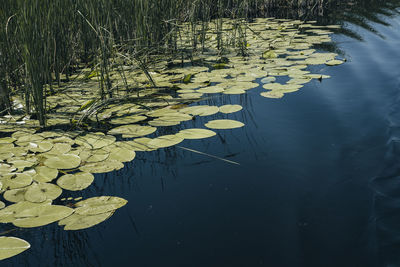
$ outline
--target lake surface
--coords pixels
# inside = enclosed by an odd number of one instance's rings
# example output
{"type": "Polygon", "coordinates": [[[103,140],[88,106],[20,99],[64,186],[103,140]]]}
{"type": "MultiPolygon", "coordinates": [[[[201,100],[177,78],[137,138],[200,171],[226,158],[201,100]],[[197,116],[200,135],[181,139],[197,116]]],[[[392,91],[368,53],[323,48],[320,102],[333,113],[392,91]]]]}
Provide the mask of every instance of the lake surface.
{"type": "MultiPolygon", "coordinates": [[[[204,102],[216,104],[241,104],[244,111],[226,115],[214,115],[207,119],[226,117],[244,122],[246,126],[240,129],[219,131],[217,136],[203,140],[186,140],[179,145],[236,162],[240,165],[230,163],[175,147],[149,152],[138,152],[135,160],[120,171],[97,176],[94,184],[85,191],[85,196],[111,195],[125,198],[130,202],[104,223],[86,230],[69,232],[54,224],[39,228],[13,231],[12,235],[28,240],[33,246],[24,253],[3,262],[3,266],[400,266],[400,16],[377,16],[388,25],[367,21],[371,12],[360,18],[371,26],[369,30],[349,22],[345,23],[345,28],[362,37],[362,41],[341,34],[333,35],[333,40],[347,62],[337,67],[313,66],[312,71],[332,76],[320,82],[315,79],[296,92],[287,94],[281,99],[261,98],[262,87],[250,90],[245,95],[237,96],[218,95],[204,102]]],[[[179,127],[202,127],[207,120],[198,118],[194,121],[186,122],[179,127]]],[[[175,132],[177,128],[167,126],[164,133],[175,132]]]]}

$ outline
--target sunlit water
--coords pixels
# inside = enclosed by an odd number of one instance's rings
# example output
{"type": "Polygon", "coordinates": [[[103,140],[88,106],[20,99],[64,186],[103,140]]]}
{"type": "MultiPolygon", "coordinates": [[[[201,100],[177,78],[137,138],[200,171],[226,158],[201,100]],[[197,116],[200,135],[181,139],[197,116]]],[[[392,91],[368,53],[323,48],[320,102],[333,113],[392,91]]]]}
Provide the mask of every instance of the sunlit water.
{"type": "MultiPolygon", "coordinates": [[[[112,195],[122,197],[129,201],[128,205],[118,210],[111,219],[95,227],[86,230],[67,232],[55,224],[39,228],[13,231],[12,235],[28,240],[32,246],[30,250],[3,262],[2,266],[261,266],[400,266],[400,30],[400,17],[381,17],[389,26],[368,22],[377,32],[372,32],[350,23],[345,25],[363,38],[362,42],[343,35],[334,35],[333,39],[348,61],[338,67],[313,66],[314,72],[331,75],[330,80],[313,81],[297,92],[285,95],[283,99],[270,99],[261,97],[262,88],[253,89],[241,96],[216,96],[206,102],[216,104],[241,104],[245,108],[240,112],[226,115],[220,114],[210,117],[238,119],[247,125],[241,129],[218,131],[218,136],[203,140],[185,140],[180,146],[196,150],[239,163],[233,164],[176,147],[150,152],[138,152],[136,159],[121,171],[97,176],[95,184],[86,190],[85,196],[112,195]]],[[[200,118],[177,127],[167,127],[164,131],[173,133],[184,127],[202,127],[207,120],[200,118]]]]}

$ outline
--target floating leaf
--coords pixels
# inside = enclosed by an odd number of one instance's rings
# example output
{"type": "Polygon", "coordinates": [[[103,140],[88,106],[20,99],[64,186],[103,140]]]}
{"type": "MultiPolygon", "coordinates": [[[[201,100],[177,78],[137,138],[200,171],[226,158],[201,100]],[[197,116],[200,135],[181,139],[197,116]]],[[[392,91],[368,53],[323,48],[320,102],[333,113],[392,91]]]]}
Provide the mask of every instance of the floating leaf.
{"type": "Polygon", "coordinates": [[[212,129],[231,129],[243,127],[244,125],[243,123],[238,121],[225,119],[220,119],[222,120],[213,120],[206,123],[205,126],[212,129]]]}
{"type": "Polygon", "coordinates": [[[224,105],[219,107],[220,112],[223,113],[227,114],[232,113],[239,111],[243,109],[243,107],[239,105],[224,105]]]}
{"type": "Polygon", "coordinates": [[[121,161],[106,159],[108,160],[100,162],[92,163],[88,163],[80,167],[79,169],[84,172],[95,173],[105,173],[124,168],[124,164],[120,162],[121,161]]]}
{"type": "Polygon", "coordinates": [[[2,236],[0,238],[0,260],[6,259],[12,257],[21,253],[30,248],[30,244],[26,241],[22,239],[14,237],[10,237],[2,236]]]}
{"type": "Polygon", "coordinates": [[[20,202],[25,200],[25,198],[24,196],[26,191],[28,187],[23,187],[25,188],[20,188],[8,190],[4,192],[3,196],[7,201],[14,202],[20,202]]]}
{"type": "Polygon", "coordinates": [[[107,133],[112,134],[122,134],[124,138],[125,137],[139,137],[143,136],[148,135],[155,132],[157,128],[149,126],[131,125],[124,125],[112,129],[107,133]]]}
{"type": "Polygon", "coordinates": [[[32,182],[32,176],[28,173],[11,173],[7,174],[4,174],[1,180],[3,189],[15,189],[25,187],[31,184],[32,182]]]}
{"type": "Polygon", "coordinates": [[[75,143],[82,146],[93,149],[98,149],[111,144],[115,142],[116,138],[113,136],[109,135],[105,135],[102,133],[91,133],[83,136],[79,136],[75,139],[75,143]]]}
{"type": "Polygon", "coordinates": [[[80,152],[79,157],[81,158],[82,162],[92,163],[99,162],[106,160],[109,156],[109,152],[106,151],[102,149],[96,149],[94,150],[84,150],[80,152]]]}
{"type": "Polygon", "coordinates": [[[23,213],[27,211],[31,211],[36,209],[40,209],[43,205],[51,205],[51,201],[49,201],[41,203],[34,203],[26,201],[22,201],[15,204],[10,205],[1,210],[0,211],[0,223],[9,223],[13,222],[20,213],[23,213]]]}
{"type": "Polygon", "coordinates": [[[165,135],[152,139],[148,144],[149,146],[155,148],[163,148],[172,146],[177,144],[183,141],[184,140],[183,138],[176,135],[165,135]]]}
{"type": "Polygon", "coordinates": [[[60,196],[62,192],[61,188],[53,184],[49,183],[35,183],[30,186],[27,189],[24,196],[25,200],[32,202],[39,203],[43,202],[47,200],[53,200],[60,196]]]}
{"type": "Polygon", "coordinates": [[[260,80],[260,82],[265,84],[266,83],[270,83],[275,82],[276,78],[272,76],[267,76],[269,77],[266,77],[260,80]]]}
{"type": "Polygon", "coordinates": [[[89,228],[102,222],[106,220],[112,216],[114,212],[115,211],[110,211],[104,213],[93,215],[82,215],[75,213],[66,218],[63,219],[59,221],[59,226],[64,226],[64,230],[79,230],[89,228]]]}
{"type": "Polygon", "coordinates": [[[325,63],[325,64],[329,66],[334,66],[339,65],[344,63],[344,61],[340,60],[331,60],[325,63]]]}
{"type": "Polygon", "coordinates": [[[53,147],[53,143],[45,141],[40,141],[42,142],[30,142],[27,146],[27,147],[30,151],[35,152],[33,153],[40,152],[41,153],[46,152],[52,149],[53,147]]]}
{"type": "Polygon", "coordinates": [[[55,179],[58,175],[58,170],[53,168],[50,168],[46,166],[39,166],[35,167],[36,174],[32,177],[35,181],[44,183],[46,182],[50,182],[55,179]]]}
{"type": "Polygon", "coordinates": [[[110,152],[109,157],[110,160],[116,160],[122,162],[128,162],[132,161],[135,157],[136,154],[134,150],[133,151],[133,146],[130,146],[130,148],[124,147],[123,146],[119,147],[117,145],[113,146],[104,148],[106,149],[110,152]]]}
{"type": "Polygon", "coordinates": [[[178,133],[176,135],[184,139],[199,139],[208,138],[216,135],[216,133],[210,130],[206,129],[201,129],[191,128],[193,129],[188,129],[182,130],[178,133]]]}
{"type": "Polygon", "coordinates": [[[81,215],[93,215],[100,214],[112,211],[122,207],[127,204],[128,201],[122,198],[110,196],[103,196],[99,197],[93,197],[76,203],[75,205],[77,208],[75,209],[75,213],[81,215]]]}
{"type": "Polygon", "coordinates": [[[273,90],[272,91],[264,92],[260,93],[261,96],[268,98],[281,98],[285,95],[284,94],[282,91],[276,90],[277,91],[273,90]]]}
{"type": "Polygon", "coordinates": [[[215,114],[219,112],[219,108],[215,106],[201,105],[196,105],[198,106],[193,106],[182,109],[179,111],[187,114],[203,116],[207,116],[215,114]]]}
{"type": "Polygon", "coordinates": [[[219,93],[224,91],[224,89],[218,86],[212,86],[203,88],[197,90],[197,92],[204,93],[212,94],[213,93],[219,93]]]}
{"type": "Polygon", "coordinates": [[[57,169],[71,169],[75,168],[79,166],[81,162],[81,158],[79,156],[71,154],[64,154],[56,156],[55,156],[46,160],[45,159],[44,165],[50,168],[57,169]]]}
{"type": "Polygon", "coordinates": [[[93,183],[94,179],[94,177],[91,173],[85,172],[80,172],[72,174],[67,174],[60,177],[57,181],[57,183],[61,188],[72,191],[77,191],[82,190],[86,188],[93,183]]]}
{"type": "Polygon", "coordinates": [[[43,205],[37,207],[39,208],[29,210],[25,210],[14,215],[16,219],[12,223],[16,226],[26,228],[37,227],[49,224],[62,219],[72,214],[74,210],[68,207],[57,205],[43,205]]]}

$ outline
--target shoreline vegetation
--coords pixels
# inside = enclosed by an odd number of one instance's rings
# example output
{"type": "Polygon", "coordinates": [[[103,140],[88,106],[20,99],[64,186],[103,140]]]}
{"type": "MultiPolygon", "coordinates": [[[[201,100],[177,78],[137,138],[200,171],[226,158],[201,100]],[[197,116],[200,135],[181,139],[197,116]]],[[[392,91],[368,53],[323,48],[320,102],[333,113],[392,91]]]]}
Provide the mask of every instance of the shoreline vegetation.
{"type": "MultiPolygon", "coordinates": [[[[75,1],[51,0],[16,1],[4,0],[0,15],[0,115],[23,114],[39,122],[40,127],[44,127],[53,109],[47,101],[48,97],[61,91],[65,91],[66,83],[73,81],[78,82],[90,78],[97,77],[98,89],[93,96],[92,102],[111,99],[116,88],[112,77],[117,71],[121,80],[125,80],[125,87],[135,93],[144,88],[138,88],[126,82],[125,68],[137,69],[145,75],[151,87],[158,87],[151,75],[153,64],[160,60],[166,60],[170,66],[190,60],[198,54],[205,54],[206,33],[211,30],[217,34],[217,50],[222,59],[228,48],[235,47],[241,55],[245,56],[246,34],[249,30],[245,24],[257,17],[268,17],[274,14],[280,18],[290,18],[304,21],[316,19],[331,25],[330,14],[335,8],[352,9],[356,7],[363,11],[362,5],[373,5],[375,1],[365,1],[361,4],[356,1],[303,0],[299,1],[267,0],[217,0],[182,0],[178,1],[166,0],[135,1],[119,0],[108,1],[104,0],[75,1]],[[231,19],[236,22],[230,25],[235,33],[228,42],[223,42],[224,19],[231,19]],[[182,35],[189,32],[191,36],[182,46],[182,35]],[[85,75],[83,79],[77,73],[85,75]]],[[[353,18],[346,18],[360,24],[366,23],[353,18]]],[[[387,1],[388,8],[395,4],[391,1],[387,1]]],[[[354,32],[342,32],[357,37],[354,32]]],[[[379,22],[379,18],[375,16],[371,20],[379,22]]],[[[384,13],[388,11],[382,9],[376,13],[384,13]]]]}
{"type": "MultiPolygon", "coordinates": [[[[142,71],[154,87],[154,82],[150,74],[150,68],[155,56],[162,56],[171,63],[176,59],[190,59],[196,53],[203,53],[206,33],[212,26],[221,38],[224,18],[231,18],[238,22],[231,27],[236,27],[238,36],[233,37],[244,44],[246,38],[243,23],[255,17],[263,16],[284,6],[290,10],[297,10],[297,16],[306,18],[306,11],[319,12],[330,3],[322,0],[300,1],[276,1],[254,0],[239,1],[225,0],[184,0],[178,1],[166,0],[162,1],[126,0],[102,1],[96,0],[82,1],[48,0],[18,1],[4,0],[0,14],[0,114],[12,114],[18,111],[37,119],[43,128],[46,124],[47,114],[52,112],[46,100],[48,96],[53,95],[63,89],[61,83],[71,81],[72,76],[83,69],[90,69],[85,78],[99,77],[97,95],[102,101],[112,97],[114,88],[111,76],[113,71],[119,71],[123,79],[123,67],[130,66],[142,71]],[[192,39],[184,47],[178,45],[183,30],[192,32],[192,39]],[[216,20],[215,25],[210,25],[211,20],[216,20]],[[186,27],[181,27],[184,22],[186,27]]],[[[222,55],[227,44],[219,40],[216,47],[222,55]]]]}

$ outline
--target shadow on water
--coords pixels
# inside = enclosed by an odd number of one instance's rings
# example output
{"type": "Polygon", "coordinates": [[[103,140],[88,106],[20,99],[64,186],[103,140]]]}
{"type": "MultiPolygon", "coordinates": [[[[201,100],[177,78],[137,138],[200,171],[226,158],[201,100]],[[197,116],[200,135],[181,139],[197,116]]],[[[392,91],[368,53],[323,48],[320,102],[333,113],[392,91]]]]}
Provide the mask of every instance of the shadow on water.
{"type": "MultiPolygon", "coordinates": [[[[88,197],[102,195],[114,195],[128,199],[129,203],[109,220],[95,227],[81,231],[64,231],[56,225],[24,230],[1,227],[1,231],[12,231],[13,235],[29,240],[32,248],[17,257],[4,261],[4,266],[267,266],[400,266],[400,115],[400,36],[399,1],[349,1],[340,4],[332,3],[303,10],[273,9],[265,11],[267,16],[316,20],[321,24],[339,24],[345,27],[334,36],[334,42],[318,48],[329,51],[340,51],[350,62],[336,68],[314,67],[317,72],[331,75],[332,79],[311,82],[298,93],[290,94],[279,100],[267,100],[259,96],[260,87],[240,96],[216,96],[206,100],[207,105],[240,104],[244,107],[242,112],[230,115],[212,116],[208,119],[227,117],[245,122],[245,128],[220,133],[216,137],[202,141],[184,141],[181,146],[240,163],[240,166],[175,147],[152,152],[138,153],[136,159],[118,172],[96,176],[96,183],[81,193],[70,193],[61,197],[88,197]]],[[[179,128],[167,127],[162,134],[174,133],[182,127],[202,127],[207,120],[200,117],[194,121],[184,122],[179,128]]]]}

